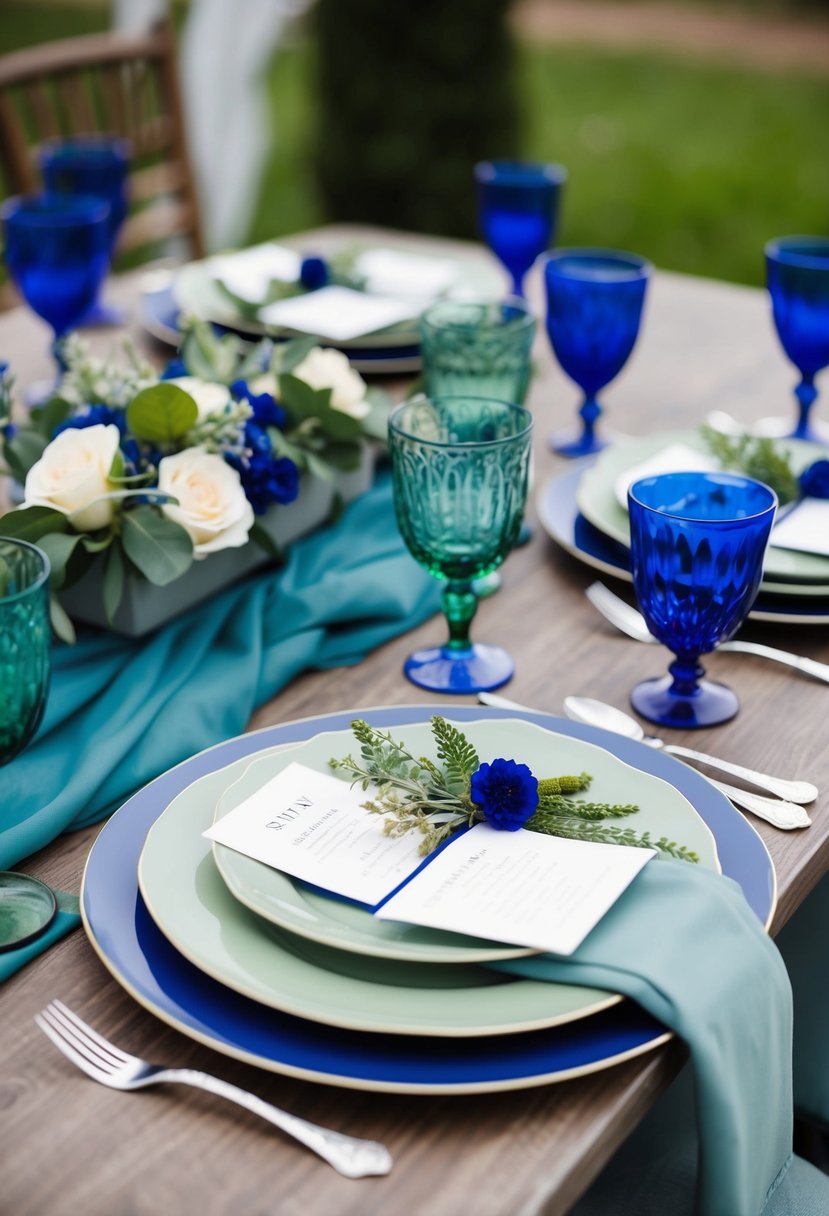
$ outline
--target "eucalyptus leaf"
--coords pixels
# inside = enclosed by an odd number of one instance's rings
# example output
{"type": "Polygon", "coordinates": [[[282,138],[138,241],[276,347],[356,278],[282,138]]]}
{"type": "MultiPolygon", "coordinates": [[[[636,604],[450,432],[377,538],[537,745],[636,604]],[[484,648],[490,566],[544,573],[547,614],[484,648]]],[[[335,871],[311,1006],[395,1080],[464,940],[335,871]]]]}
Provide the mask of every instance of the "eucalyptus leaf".
{"type": "Polygon", "coordinates": [[[35,505],[16,509],[7,513],[0,518],[0,534],[38,544],[41,538],[51,533],[60,533],[69,531],[69,520],[65,514],[47,506],[35,505]]]}
{"type": "Polygon", "coordinates": [[[323,411],[329,408],[331,390],[327,388],[316,390],[302,380],[287,372],[280,372],[278,379],[279,387],[279,398],[291,417],[292,422],[300,422],[307,418],[319,417],[323,411]]]}
{"type": "Polygon", "coordinates": [[[51,398],[40,406],[33,408],[31,412],[31,418],[40,433],[48,440],[52,439],[55,429],[69,417],[73,411],[73,405],[58,396],[51,398]]]}
{"type": "Polygon", "coordinates": [[[74,625],[56,596],[52,594],[50,598],[50,619],[53,630],[59,639],[69,644],[74,644],[76,640],[74,625]]]}
{"type": "Polygon", "coordinates": [[[310,336],[287,340],[275,349],[272,360],[273,370],[280,375],[290,373],[296,368],[319,343],[317,338],[310,336]]]}
{"type": "Polygon", "coordinates": [[[8,469],[16,479],[23,484],[31,467],[39,461],[48,443],[48,439],[34,430],[20,429],[10,438],[4,439],[3,450],[8,469]]]}
{"type": "Polygon", "coordinates": [[[198,407],[192,397],[178,386],[169,382],[161,382],[138,393],[127,408],[127,425],[133,435],[159,445],[168,445],[188,431],[198,419],[198,407]]]}
{"type": "Polygon", "coordinates": [[[249,540],[256,544],[274,560],[280,562],[284,560],[284,552],[263,525],[255,521],[249,533],[249,540]]]}
{"type": "Polygon", "coordinates": [[[53,590],[58,590],[64,585],[67,565],[74,552],[77,545],[82,540],[81,535],[55,532],[40,537],[39,546],[49,559],[51,569],[50,574],[51,586],[53,590]]]}
{"type": "Polygon", "coordinates": [[[116,543],[111,546],[107,555],[104,569],[102,587],[102,596],[105,615],[108,624],[112,624],[123,595],[125,567],[123,554],[120,544],[116,543]]]}
{"type": "Polygon", "coordinates": [[[184,528],[170,520],[158,510],[150,506],[141,506],[123,515],[122,545],[126,554],[142,575],[155,585],[164,586],[172,582],[186,572],[193,560],[193,548],[191,539],[184,528]]]}

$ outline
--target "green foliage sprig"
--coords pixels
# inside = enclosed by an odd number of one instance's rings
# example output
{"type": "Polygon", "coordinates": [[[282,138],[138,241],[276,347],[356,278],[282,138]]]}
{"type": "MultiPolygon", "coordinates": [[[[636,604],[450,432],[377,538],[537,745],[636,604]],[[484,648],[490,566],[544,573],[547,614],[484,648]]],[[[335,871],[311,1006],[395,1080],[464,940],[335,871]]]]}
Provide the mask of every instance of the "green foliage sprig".
{"type": "MultiPolygon", "coordinates": [[[[385,816],[384,830],[395,837],[416,830],[424,836],[419,851],[427,855],[462,826],[486,821],[485,809],[472,799],[471,782],[482,764],[473,745],[459,729],[438,715],[431,719],[437,762],[426,756],[415,756],[401,741],[359,719],[352,722],[352,730],[360,749],[358,759],[351,755],[329,760],[331,768],[347,776],[365,791],[374,786],[374,795],[363,804],[368,811],[385,816]]],[[[649,832],[618,827],[603,821],[627,817],[638,812],[638,805],[589,802],[572,797],[587,790],[593,778],[587,773],[539,779],[536,806],[523,825],[526,829],[570,839],[656,849],[661,854],[681,861],[698,862],[697,853],[663,836],[654,840],[649,832]]]]}
{"type": "Polygon", "coordinates": [[[734,470],[770,486],[777,494],[781,506],[799,498],[799,483],[788,456],[783,449],[768,437],[756,437],[746,433],[738,436],[728,436],[707,425],[701,428],[701,435],[711,453],[724,469],[734,470]]]}

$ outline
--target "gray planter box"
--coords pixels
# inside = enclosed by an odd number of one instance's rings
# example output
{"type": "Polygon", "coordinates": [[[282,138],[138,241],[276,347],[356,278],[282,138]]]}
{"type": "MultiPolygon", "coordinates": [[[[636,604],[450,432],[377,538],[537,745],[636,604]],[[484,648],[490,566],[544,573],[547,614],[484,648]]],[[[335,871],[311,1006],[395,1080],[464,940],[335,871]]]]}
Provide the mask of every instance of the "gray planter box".
{"type": "MultiPolygon", "coordinates": [[[[106,621],[102,599],[102,562],[96,562],[77,583],[59,594],[60,603],[74,621],[95,625],[125,636],[144,635],[265,565],[271,560],[263,549],[253,542],[243,547],[221,551],[193,564],[184,576],[164,587],[159,587],[139,578],[127,576],[122,600],[111,625],[106,621]]],[[[256,519],[281,549],[324,524],[330,515],[337,495],[346,503],[367,490],[373,481],[376,450],[366,447],[361,468],[338,475],[331,483],[303,475],[299,495],[293,503],[277,506],[256,519]]]]}

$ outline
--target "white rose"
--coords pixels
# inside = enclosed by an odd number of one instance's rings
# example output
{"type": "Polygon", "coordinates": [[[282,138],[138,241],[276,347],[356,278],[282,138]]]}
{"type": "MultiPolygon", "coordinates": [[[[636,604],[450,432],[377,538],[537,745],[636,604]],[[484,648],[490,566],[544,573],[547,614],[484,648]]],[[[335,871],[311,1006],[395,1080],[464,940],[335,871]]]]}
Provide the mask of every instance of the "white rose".
{"type": "Polygon", "coordinates": [[[254,521],[254,512],[244,492],[239,474],[219,456],[197,447],[162,458],[158,470],[158,488],[178,499],[178,505],[166,503],[162,509],[167,516],[186,530],[193,541],[195,558],[199,559],[227,547],[238,547],[245,544],[254,521]]]}
{"type": "Polygon", "coordinates": [[[365,418],[370,412],[371,407],[365,399],[366,385],[361,376],[351,368],[346,356],[340,351],[315,347],[293,371],[293,375],[317,390],[328,388],[332,390],[331,407],[359,420],[365,418]]]}
{"type": "Polygon", "coordinates": [[[255,395],[268,394],[276,398],[277,394],[277,385],[276,376],[272,373],[264,373],[253,379],[248,381],[248,387],[251,393],[255,395]]]}
{"type": "Polygon", "coordinates": [[[217,383],[190,376],[184,376],[171,379],[167,382],[175,385],[189,394],[195,401],[198,408],[199,419],[203,419],[213,414],[222,413],[231,400],[231,393],[227,386],[217,383]]]}
{"type": "Polygon", "coordinates": [[[101,497],[114,489],[108,478],[113,459],[119,446],[120,432],[114,424],[98,424],[85,428],[68,428],[57,435],[45,449],[40,459],[30,469],[25,481],[24,506],[43,505],[72,516],[72,525],[79,531],[92,531],[105,527],[111,522],[115,507],[113,500],[101,497]]]}

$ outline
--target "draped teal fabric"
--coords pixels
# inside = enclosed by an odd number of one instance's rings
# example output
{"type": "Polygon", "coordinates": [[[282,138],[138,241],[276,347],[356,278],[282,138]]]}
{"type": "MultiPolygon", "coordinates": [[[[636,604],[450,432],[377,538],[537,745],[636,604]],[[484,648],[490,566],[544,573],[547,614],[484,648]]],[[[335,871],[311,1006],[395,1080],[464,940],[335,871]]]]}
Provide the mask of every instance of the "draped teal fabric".
{"type": "MultiPolygon", "coordinates": [[[[684,1039],[690,1049],[696,1092],[701,1157],[698,1184],[699,1212],[705,1216],[758,1216],[785,1174],[791,1155],[792,1123],[791,1039],[792,1009],[790,984],[780,954],[747,904],[738,885],[724,877],[682,862],[657,860],[650,863],[569,959],[543,955],[496,964],[499,969],[538,979],[587,985],[626,994],[684,1039]]],[[[669,1204],[653,1211],[675,1216],[669,1204]]]]}

